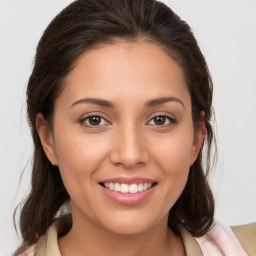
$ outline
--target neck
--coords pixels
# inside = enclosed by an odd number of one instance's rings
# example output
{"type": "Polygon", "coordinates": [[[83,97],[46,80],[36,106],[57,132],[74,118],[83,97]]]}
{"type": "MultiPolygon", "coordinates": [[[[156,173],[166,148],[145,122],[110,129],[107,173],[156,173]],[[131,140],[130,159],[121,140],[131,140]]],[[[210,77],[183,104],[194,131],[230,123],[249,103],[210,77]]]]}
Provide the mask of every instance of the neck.
{"type": "Polygon", "coordinates": [[[59,239],[59,245],[62,256],[72,255],[75,256],[93,256],[98,255],[111,256],[115,255],[130,256],[139,256],[144,255],[151,256],[155,255],[168,256],[174,255],[177,256],[181,256],[185,255],[183,244],[181,239],[173,234],[170,228],[167,227],[167,219],[163,221],[156,226],[147,231],[136,234],[120,234],[112,232],[93,222],[87,220],[83,218],[83,221],[75,216],[73,216],[73,223],[72,228],[68,234],[59,239]]]}

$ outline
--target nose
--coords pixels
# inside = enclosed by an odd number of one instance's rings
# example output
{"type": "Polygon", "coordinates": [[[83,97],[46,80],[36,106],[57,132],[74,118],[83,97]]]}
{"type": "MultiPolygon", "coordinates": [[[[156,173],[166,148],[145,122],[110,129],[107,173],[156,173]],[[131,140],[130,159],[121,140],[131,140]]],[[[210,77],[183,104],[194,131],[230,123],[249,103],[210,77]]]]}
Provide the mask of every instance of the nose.
{"type": "Polygon", "coordinates": [[[110,158],[111,162],[116,165],[123,165],[126,169],[130,169],[135,167],[139,165],[142,165],[148,162],[149,158],[149,154],[144,137],[137,127],[127,126],[126,127],[120,128],[116,131],[115,138],[113,142],[110,158]]]}

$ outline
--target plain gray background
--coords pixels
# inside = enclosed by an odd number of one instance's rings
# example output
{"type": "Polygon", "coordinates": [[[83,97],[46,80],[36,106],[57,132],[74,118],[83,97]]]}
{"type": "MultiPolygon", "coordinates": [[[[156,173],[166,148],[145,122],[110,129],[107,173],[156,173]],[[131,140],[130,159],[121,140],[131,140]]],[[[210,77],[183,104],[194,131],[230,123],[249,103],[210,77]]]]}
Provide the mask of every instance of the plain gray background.
{"type": "MultiPolygon", "coordinates": [[[[219,147],[219,161],[211,177],[211,181],[216,199],[216,219],[230,225],[241,224],[256,221],[256,95],[256,0],[212,0],[166,0],[165,2],[186,21],[190,24],[208,63],[214,82],[214,102],[217,124],[217,139],[219,147]]],[[[0,123],[0,159],[1,163],[0,182],[0,203],[1,207],[0,216],[0,255],[10,255],[12,250],[16,248],[18,242],[12,222],[12,215],[15,207],[28,191],[31,167],[32,144],[28,127],[26,121],[25,106],[25,96],[26,84],[33,66],[33,59],[36,45],[43,31],[54,16],[71,1],[65,0],[0,0],[0,123]],[[18,189],[21,173],[24,168],[25,170],[21,184],[18,189]]]]}

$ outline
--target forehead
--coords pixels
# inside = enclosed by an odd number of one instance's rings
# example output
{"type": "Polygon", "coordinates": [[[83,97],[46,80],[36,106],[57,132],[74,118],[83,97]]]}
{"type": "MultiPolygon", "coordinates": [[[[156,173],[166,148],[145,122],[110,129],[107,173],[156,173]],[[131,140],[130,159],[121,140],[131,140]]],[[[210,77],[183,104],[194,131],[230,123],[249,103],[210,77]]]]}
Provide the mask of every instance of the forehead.
{"type": "Polygon", "coordinates": [[[111,100],[121,98],[125,100],[129,98],[138,98],[145,101],[151,98],[157,98],[165,96],[181,97],[190,104],[190,99],[187,87],[185,81],[182,69],[178,63],[159,46],[153,43],[141,42],[121,42],[105,45],[99,45],[91,49],[86,51],[80,56],[66,80],[65,87],[63,93],[67,100],[76,100],[81,96],[103,98],[111,100]]]}

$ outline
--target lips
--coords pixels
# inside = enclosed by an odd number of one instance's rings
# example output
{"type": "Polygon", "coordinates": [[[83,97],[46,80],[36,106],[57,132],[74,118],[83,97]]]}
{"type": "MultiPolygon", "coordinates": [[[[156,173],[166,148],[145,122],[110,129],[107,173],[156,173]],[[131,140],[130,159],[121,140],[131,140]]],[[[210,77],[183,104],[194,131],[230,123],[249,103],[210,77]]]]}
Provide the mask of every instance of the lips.
{"type": "Polygon", "coordinates": [[[100,182],[99,183],[103,189],[105,195],[116,202],[120,204],[131,205],[137,204],[143,201],[147,198],[152,194],[157,183],[156,181],[150,179],[139,177],[134,177],[130,178],[124,177],[116,177],[118,178],[113,178],[104,180],[100,182]]]}
{"type": "Polygon", "coordinates": [[[141,183],[137,184],[135,183],[128,185],[130,184],[120,183],[103,183],[104,187],[109,189],[110,190],[122,193],[138,193],[146,190],[152,187],[153,185],[153,183],[141,183]]]}

